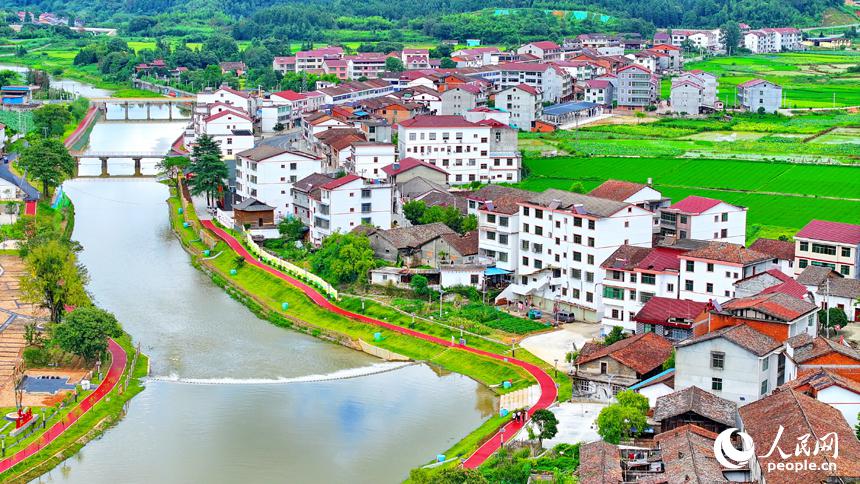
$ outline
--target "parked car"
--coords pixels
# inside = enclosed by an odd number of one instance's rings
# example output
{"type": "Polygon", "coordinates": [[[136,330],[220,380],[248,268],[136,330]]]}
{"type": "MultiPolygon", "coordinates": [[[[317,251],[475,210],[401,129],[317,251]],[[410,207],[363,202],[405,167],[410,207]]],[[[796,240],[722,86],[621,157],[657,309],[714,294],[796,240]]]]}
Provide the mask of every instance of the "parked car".
{"type": "Polygon", "coordinates": [[[566,323],[576,321],[572,313],[565,311],[557,311],[553,316],[554,321],[561,323],[566,323]]]}
{"type": "Polygon", "coordinates": [[[528,318],[534,320],[543,318],[542,317],[542,311],[539,309],[533,309],[535,308],[528,310],[527,316],[528,318]]]}

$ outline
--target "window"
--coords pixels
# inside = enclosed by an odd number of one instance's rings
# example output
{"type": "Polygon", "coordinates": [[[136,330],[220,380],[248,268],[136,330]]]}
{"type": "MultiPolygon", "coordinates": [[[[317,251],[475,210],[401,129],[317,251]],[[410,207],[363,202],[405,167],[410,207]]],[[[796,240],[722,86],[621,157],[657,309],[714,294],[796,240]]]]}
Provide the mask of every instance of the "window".
{"type": "Polygon", "coordinates": [[[768,380],[765,380],[761,382],[761,391],[760,395],[766,395],[768,392],[768,380]]]}
{"type": "Polygon", "coordinates": [[[361,192],[361,198],[368,199],[366,198],[371,198],[371,190],[369,189],[362,189],[361,192]]]}
{"type": "Polygon", "coordinates": [[[689,272],[694,272],[695,261],[686,261],[686,271],[689,272]]]}
{"type": "Polygon", "coordinates": [[[577,262],[580,262],[581,260],[581,255],[583,255],[579,252],[574,251],[573,254],[573,260],[577,262]]]}
{"type": "Polygon", "coordinates": [[[574,226],[579,227],[583,226],[582,225],[582,219],[578,217],[575,217],[574,220],[574,226]]]}
{"type": "Polygon", "coordinates": [[[808,251],[809,249],[809,243],[807,242],[800,242],[799,246],[799,250],[802,251],[808,251]]]}
{"type": "Polygon", "coordinates": [[[509,219],[508,217],[500,216],[498,219],[498,223],[500,226],[507,227],[509,224],[509,219]]]}
{"type": "Polygon", "coordinates": [[[606,362],[601,362],[600,365],[600,370],[601,374],[606,374],[608,371],[608,363],[606,362]]]}
{"type": "Polygon", "coordinates": [[[496,240],[496,233],[491,231],[488,231],[486,234],[486,239],[491,240],[496,240]]]}
{"type": "Polygon", "coordinates": [[[535,209],[534,216],[535,218],[539,219],[543,219],[543,210],[541,209],[535,209]]]}
{"type": "Polygon", "coordinates": [[[524,207],[522,208],[523,212],[523,215],[528,216],[530,211],[529,207],[524,207]]]}
{"type": "Polygon", "coordinates": [[[712,351],[710,354],[710,364],[711,368],[716,369],[720,369],[720,370],[724,369],[725,359],[725,353],[721,352],[712,351]]]}
{"type": "Polygon", "coordinates": [[[542,262],[541,260],[536,258],[534,261],[534,267],[537,269],[541,269],[542,267],[542,262]]]}
{"type": "Polygon", "coordinates": [[[581,270],[579,269],[572,269],[571,272],[571,276],[573,279],[580,280],[581,278],[581,270]]]}
{"type": "Polygon", "coordinates": [[[707,263],[707,264],[706,268],[707,272],[714,272],[714,264],[712,263],[707,263]]]}
{"type": "Polygon", "coordinates": [[[691,280],[685,280],[685,290],[688,291],[693,291],[694,289],[693,281],[691,280]]]}
{"type": "Polygon", "coordinates": [[[588,220],[588,229],[593,230],[595,229],[595,221],[593,220],[588,220]]]}
{"type": "Polygon", "coordinates": [[[667,292],[673,293],[674,291],[674,284],[672,283],[668,283],[667,286],[667,292]]]}
{"type": "Polygon", "coordinates": [[[521,249],[524,250],[528,250],[530,245],[529,241],[525,240],[522,240],[521,243],[521,249]]]}
{"type": "Polygon", "coordinates": [[[713,283],[706,283],[706,292],[709,293],[713,293],[713,289],[714,289],[713,283]]]}
{"type": "Polygon", "coordinates": [[[543,233],[542,228],[541,226],[535,226],[534,234],[535,232],[535,234],[540,236],[543,233]]]}
{"type": "Polygon", "coordinates": [[[808,265],[808,260],[804,259],[799,259],[798,264],[799,268],[806,268],[808,265]]]}
{"type": "Polygon", "coordinates": [[[680,223],[682,224],[686,224],[687,222],[687,216],[683,215],[682,214],[679,218],[680,223]]]}
{"type": "Polygon", "coordinates": [[[585,281],[586,279],[586,282],[590,283],[594,281],[594,273],[590,272],[586,272],[585,274],[586,276],[585,281]]]}
{"type": "Polygon", "coordinates": [[[290,170],[296,170],[297,168],[297,164],[295,163],[290,163],[290,170]]]}
{"type": "Polygon", "coordinates": [[[498,238],[498,242],[502,245],[507,245],[508,243],[509,238],[508,234],[499,234],[498,238]]]}
{"type": "Polygon", "coordinates": [[[721,216],[721,221],[723,222],[727,222],[728,220],[728,213],[722,213],[721,216]]]}
{"type": "Polygon", "coordinates": [[[654,285],[656,281],[656,276],[653,274],[642,273],[641,277],[641,281],[643,284],[654,285]]]}
{"type": "Polygon", "coordinates": [[[722,383],[723,383],[721,378],[712,378],[711,385],[712,390],[715,391],[722,391],[722,383]]]}
{"type": "Polygon", "coordinates": [[[595,245],[595,240],[593,237],[589,237],[588,240],[588,246],[590,247],[594,247],[595,245]]]}
{"type": "Polygon", "coordinates": [[[589,292],[586,292],[586,302],[593,302],[593,293],[589,292]]]}
{"type": "Polygon", "coordinates": [[[528,266],[529,262],[529,258],[524,256],[522,258],[522,265],[527,266],[528,266]]]}
{"type": "Polygon", "coordinates": [[[840,272],[841,274],[846,276],[850,274],[850,266],[846,265],[840,265],[840,272]]]}
{"type": "Polygon", "coordinates": [[[604,286],[603,295],[604,299],[605,298],[620,300],[624,300],[624,293],[623,289],[614,287],[604,286]]]}
{"type": "Polygon", "coordinates": [[[770,358],[766,357],[762,360],[761,367],[761,369],[763,372],[768,370],[769,366],[769,359],[770,358]]]}
{"type": "Polygon", "coordinates": [[[487,223],[496,223],[496,216],[493,214],[487,214],[487,223]]]}
{"type": "Polygon", "coordinates": [[[580,244],[582,243],[582,239],[581,235],[575,234],[573,236],[573,242],[576,244],[580,244]]]}
{"type": "Polygon", "coordinates": [[[634,282],[633,283],[637,282],[638,276],[637,278],[637,274],[633,273],[635,274],[630,274],[630,282],[634,282]]]}
{"type": "Polygon", "coordinates": [[[721,234],[721,238],[727,238],[727,229],[723,228],[725,229],[721,229],[720,236],[721,234]]]}
{"type": "Polygon", "coordinates": [[[841,250],[841,256],[844,257],[851,257],[851,248],[849,247],[842,247],[841,250]]]}
{"type": "Polygon", "coordinates": [[[827,255],[836,255],[836,247],[831,245],[818,244],[814,243],[812,245],[812,252],[815,253],[827,255]]]}
{"type": "Polygon", "coordinates": [[[639,295],[639,299],[641,303],[647,303],[654,295],[654,293],[644,292],[640,292],[639,295]]]}
{"type": "Polygon", "coordinates": [[[592,265],[594,264],[594,256],[589,254],[588,256],[587,254],[587,264],[592,265]]]}

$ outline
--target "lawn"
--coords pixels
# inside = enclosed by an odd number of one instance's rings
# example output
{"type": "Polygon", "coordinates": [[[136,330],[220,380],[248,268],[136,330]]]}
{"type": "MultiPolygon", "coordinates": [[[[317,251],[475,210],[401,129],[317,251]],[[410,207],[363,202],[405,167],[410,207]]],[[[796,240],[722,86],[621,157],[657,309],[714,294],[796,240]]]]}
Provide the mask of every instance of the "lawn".
{"type": "MultiPolygon", "coordinates": [[[[849,67],[860,63],[860,53],[849,51],[811,51],[722,57],[715,57],[703,61],[687,64],[686,69],[700,69],[719,76],[719,98],[730,105],[734,104],[735,89],[738,84],[754,78],[760,77],[782,85],[786,99],[785,106],[791,108],[830,107],[853,106],[860,105],[860,89],[857,89],[858,75],[844,72],[849,67]]],[[[668,83],[664,83],[662,90],[664,97],[668,95],[668,83]]]]}

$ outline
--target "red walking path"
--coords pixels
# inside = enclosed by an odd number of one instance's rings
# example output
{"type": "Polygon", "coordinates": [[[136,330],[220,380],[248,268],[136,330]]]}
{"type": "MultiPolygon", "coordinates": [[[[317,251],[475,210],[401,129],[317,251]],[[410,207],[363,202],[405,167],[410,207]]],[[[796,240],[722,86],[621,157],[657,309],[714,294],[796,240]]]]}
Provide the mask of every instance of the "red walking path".
{"type": "MultiPolygon", "coordinates": [[[[527,362],[463,345],[455,344],[450,341],[345,310],[335,305],[319,292],[300,281],[259,261],[235,238],[208,220],[204,220],[200,223],[223,240],[249,263],[260,268],[296,287],[306,294],[314,303],[332,312],[366,323],[382,327],[397,332],[447,347],[455,348],[475,354],[504,361],[523,368],[535,378],[540,386],[541,395],[537,403],[527,411],[529,418],[536,410],[549,408],[557,397],[557,388],[553,379],[544,371],[537,366],[527,362]]],[[[512,437],[524,426],[523,422],[510,421],[501,428],[499,432],[488,440],[474,453],[464,461],[463,465],[468,468],[478,467],[500,448],[504,436],[512,437]]]]}
{"type": "MultiPolygon", "coordinates": [[[[125,352],[112,338],[109,342],[109,351],[111,355],[111,365],[105,377],[96,389],[85,398],[62,419],[51,427],[41,436],[26,447],[0,462],[0,473],[5,472],[15,465],[32,456],[62,435],[66,431],[95,405],[114,389],[125,369],[127,356],[125,352]]],[[[34,425],[40,424],[37,420],[34,425]]]]}

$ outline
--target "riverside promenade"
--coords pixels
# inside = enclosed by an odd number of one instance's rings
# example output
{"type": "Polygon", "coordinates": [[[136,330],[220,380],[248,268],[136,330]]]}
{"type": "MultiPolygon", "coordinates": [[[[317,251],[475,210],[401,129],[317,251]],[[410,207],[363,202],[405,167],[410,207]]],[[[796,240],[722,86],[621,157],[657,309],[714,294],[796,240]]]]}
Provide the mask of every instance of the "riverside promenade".
{"type": "MultiPolygon", "coordinates": [[[[524,369],[537,380],[541,393],[537,403],[527,411],[529,419],[535,411],[547,408],[553,404],[557,397],[557,387],[552,377],[536,365],[513,358],[454,343],[450,341],[372,318],[340,308],[327,299],[324,295],[302,282],[259,261],[236,239],[225,231],[215,226],[211,220],[201,220],[202,225],[223,240],[238,254],[244,257],[247,263],[259,268],[281,279],[300,290],[317,305],[332,312],[361,322],[378,326],[393,331],[440,345],[503,361],[524,369]]],[[[511,438],[522,429],[525,423],[512,421],[507,423],[493,436],[486,441],[470,456],[463,463],[464,467],[475,468],[483,463],[500,448],[506,435],[511,438]]]]}
{"type": "Polygon", "coordinates": [[[29,445],[7,458],[0,461],[0,473],[7,471],[15,465],[34,455],[60,437],[94,406],[112,391],[116,386],[125,370],[127,360],[127,356],[123,348],[110,338],[108,350],[111,355],[111,365],[104,378],[94,392],[87,396],[62,419],[56,423],[29,445]]]}

